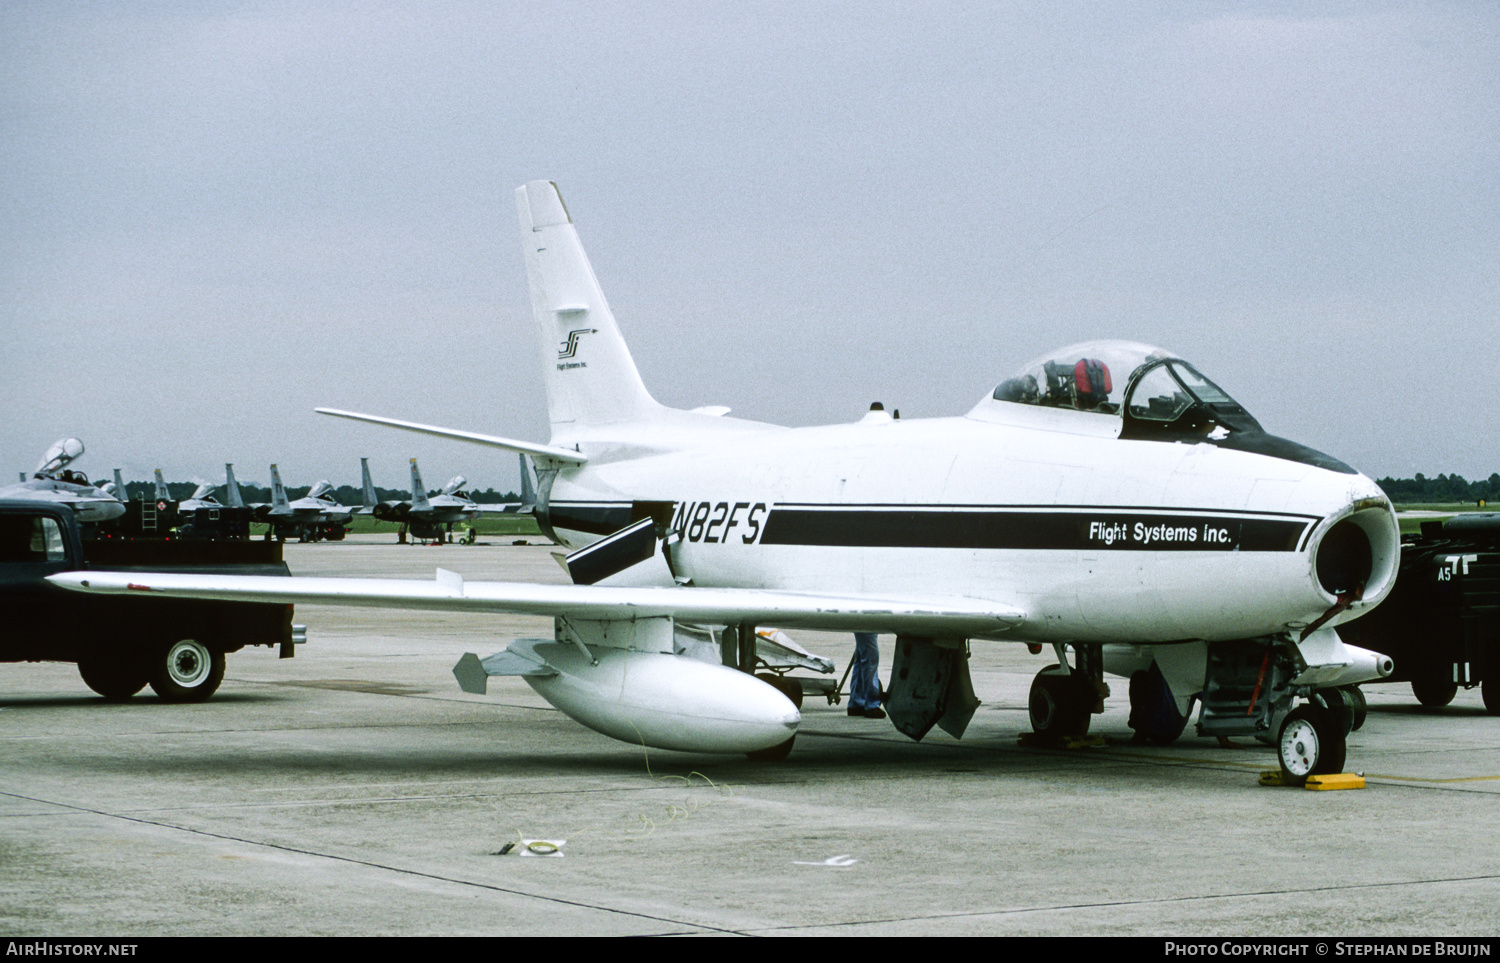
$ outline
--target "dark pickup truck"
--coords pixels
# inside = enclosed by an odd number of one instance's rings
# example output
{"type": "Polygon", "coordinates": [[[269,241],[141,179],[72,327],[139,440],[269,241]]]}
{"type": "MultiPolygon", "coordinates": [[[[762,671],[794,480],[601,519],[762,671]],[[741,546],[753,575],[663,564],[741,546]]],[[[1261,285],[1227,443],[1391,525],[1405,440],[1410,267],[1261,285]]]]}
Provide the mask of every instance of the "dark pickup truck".
{"type": "Polygon", "coordinates": [[[164,702],[199,702],[211,697],[223,679],[226,654],[248,645],[279,646],[281,658],[293,657],[297,643],[305,641],[305,627],[292,625],[292,605],[151,598],[90,596],[66,591],[46,581],[47,575],[76,570],[180,572],[289,576],[280,543],[244,539],[86,538],[70,507],[19,500],[0,500],[0,662],[55,661],[76,663],[85,684],[108,699],[127,699],[148,684],[164,702]]]}

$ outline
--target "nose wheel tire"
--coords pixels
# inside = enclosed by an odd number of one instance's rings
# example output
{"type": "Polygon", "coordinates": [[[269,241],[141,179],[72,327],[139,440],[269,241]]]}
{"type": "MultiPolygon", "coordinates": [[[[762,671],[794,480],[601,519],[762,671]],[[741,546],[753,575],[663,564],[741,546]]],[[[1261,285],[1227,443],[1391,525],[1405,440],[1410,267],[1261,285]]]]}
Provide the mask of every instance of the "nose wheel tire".
{"type": "Polygon", "coordinates": [[[1346,738],[1348,734],[1358,727],[1356,720],[1362,724],[1363,719],[1359,717],[1354,698],[1341,688],[1317,690],[1311,698],[1313,703],[1321,706],[1339,723],[1346,738]]]}
{"type": "Polygon", "coordinates": [[[1366,698],[1358,684],[1341,687],[1347,697],[1353,711],[1353,731],[1359,731],[1366,721],[1368,708],[1366,698]]]}
{"type": "Polygon", "coordinates": [[[1342,771],[1345,762],[1346,744],[1342,720],[1325,708],[1315,705],[1304,705],[1290,712],[1282,723],[1277,746],[1283,784],[1303,786],[1310,776],[1336,773],[1342,771]]]}
{"type": "Polygon", "coordinates": [[[195,640],[182,640],[165,647],[153,662],[149,681],[151,687],[163,701],[177,703],[201,702],[212,696],[221,683],[225,669],[225,658],[222,652],[195,640]]]}

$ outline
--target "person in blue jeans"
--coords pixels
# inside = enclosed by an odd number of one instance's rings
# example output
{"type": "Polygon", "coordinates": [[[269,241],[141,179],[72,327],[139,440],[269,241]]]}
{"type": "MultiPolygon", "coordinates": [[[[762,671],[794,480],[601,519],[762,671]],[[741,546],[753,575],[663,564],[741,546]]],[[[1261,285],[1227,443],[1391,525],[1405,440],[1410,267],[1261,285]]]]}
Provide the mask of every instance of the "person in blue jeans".
{"type": "Polygon", "coordinates": [[[881,686],[878,674],[879,659],[878,634],[860,632],[855,634],[855,651],[852,664],[850,683],[850,703],[846,713],[850,716],[880,719],[887,717],[881,705],[881,686]]]}

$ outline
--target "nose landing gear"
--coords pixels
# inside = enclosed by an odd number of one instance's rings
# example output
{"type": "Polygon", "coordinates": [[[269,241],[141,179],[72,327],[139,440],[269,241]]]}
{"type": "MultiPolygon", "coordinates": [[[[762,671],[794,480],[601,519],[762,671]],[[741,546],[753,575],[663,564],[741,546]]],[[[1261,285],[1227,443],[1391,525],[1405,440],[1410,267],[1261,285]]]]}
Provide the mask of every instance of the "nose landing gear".
{"type": "Polygon", "coordinates": [[[1345,763],[1346,745],[1344,728],[1340,719],[1328,709],[1318,705],[1304,705],[1288,713],[1282,724],[1277,745],[1283,785],[1305,785],[1310,776],[1342,772],[1345,763]]]}

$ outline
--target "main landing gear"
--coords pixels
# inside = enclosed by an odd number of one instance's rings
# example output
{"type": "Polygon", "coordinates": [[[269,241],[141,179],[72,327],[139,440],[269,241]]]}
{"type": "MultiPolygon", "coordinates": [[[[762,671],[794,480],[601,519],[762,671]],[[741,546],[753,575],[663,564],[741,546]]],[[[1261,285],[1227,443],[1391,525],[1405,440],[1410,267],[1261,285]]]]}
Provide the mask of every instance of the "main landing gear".
{"type": "Polygon", "coordinates": [[[1103,700],[1110,692],[1103,680],[1102,645],[1096,644],[1075,646],[1077,667],[1068,667],[1064,646],[1055,646],[1061,663],[1046,667],[1034,678],[1028,698],[1028,711],[1034,734],[1043,740],[1052,741],[1081,737],[1087,733],[1092,715],[1103,711],[1103,700]]]}

